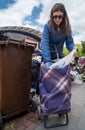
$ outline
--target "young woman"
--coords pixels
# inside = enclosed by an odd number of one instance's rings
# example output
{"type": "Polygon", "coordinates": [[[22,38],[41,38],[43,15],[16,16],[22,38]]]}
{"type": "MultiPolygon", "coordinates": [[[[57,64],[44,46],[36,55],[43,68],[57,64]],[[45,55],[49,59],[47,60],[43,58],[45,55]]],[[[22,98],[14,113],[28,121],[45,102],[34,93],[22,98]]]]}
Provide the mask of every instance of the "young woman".
{"type": "Polygon", "coordinates": [[[72,36],[71,27],[70,25],[68,16],[65,8],[63,4],[61,3],[57,3],[52,7],[50,15],[50,20],[45,24],[44,29],[42,35],[41,42],[41,46],[43,61],[47,64],[45,65],[49,66],[51,61],[58,58],[57,56],[60,56],[58,57],[61,58],[63,57],[63,49],[64,43],[66,43],[66,47],[70,52],[74,47],[74,42],[72,36]],[[58,55],[57,54],[58,52],[58,55]]]}

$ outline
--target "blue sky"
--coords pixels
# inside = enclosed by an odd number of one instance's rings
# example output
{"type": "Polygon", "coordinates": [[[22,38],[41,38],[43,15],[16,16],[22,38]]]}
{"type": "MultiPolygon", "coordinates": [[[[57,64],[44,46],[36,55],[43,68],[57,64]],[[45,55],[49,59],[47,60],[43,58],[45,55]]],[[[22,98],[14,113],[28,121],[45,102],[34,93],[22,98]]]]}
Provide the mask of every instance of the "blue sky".
{"type": "Polygon", "coordinates": [[[8,8],[8,7],[16,2],[15,0],[0,0],[0,10],[8,8]]]}
{"type": "Polygon", "coordinates": [[[85,13],[85,4],[84,0],[77,0],[77,2],[73,0],[40,0],[0,0],[0,26],[20,26],[29,27],[37,30],[42,32],[44,25],[48,20],[49,19],[50,11],[52,7],[56,2],[60,2],[64,4],[68,13],[68,14],[70,21],[73,33],[73,35],[75,43],[79,43],[84,40],[85,40],[85,17],[84,19],[85,13]]]}
{"type": "Polygon", "coordinates": [[[43,5],[41,4],[38,5],[40,6],[34,6],[32,11],[31,15],[27,15],[24,19],[23,21],[23,25],[25,25],[25,21],[27,21],[28,20],[31,24],[32,26],[36,26],[35,25],[40,27],[43,28],[43,25],[38,23],[39,22],[35,19],[39,19],[40,14],[42,11],[43,5]]]}

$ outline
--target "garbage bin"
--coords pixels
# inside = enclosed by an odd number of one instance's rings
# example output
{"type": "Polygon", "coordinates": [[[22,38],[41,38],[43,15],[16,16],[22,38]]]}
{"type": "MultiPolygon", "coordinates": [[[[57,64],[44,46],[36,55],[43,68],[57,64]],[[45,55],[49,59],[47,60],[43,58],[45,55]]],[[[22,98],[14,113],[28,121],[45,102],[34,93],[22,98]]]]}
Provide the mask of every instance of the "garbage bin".
{"type": "Polygon", "coordinates": [[[8,118],[12,116],[16,115],[29,109],[29,103],[30,93],[31,75],[31,69],[32,53],[34,49],[34,44],[27,44],[25,45],[18,42],[18,41],[9,40],[7,41],[0,41],[0,113],[2,116],[5,115],[7,119],[8,118]]]}

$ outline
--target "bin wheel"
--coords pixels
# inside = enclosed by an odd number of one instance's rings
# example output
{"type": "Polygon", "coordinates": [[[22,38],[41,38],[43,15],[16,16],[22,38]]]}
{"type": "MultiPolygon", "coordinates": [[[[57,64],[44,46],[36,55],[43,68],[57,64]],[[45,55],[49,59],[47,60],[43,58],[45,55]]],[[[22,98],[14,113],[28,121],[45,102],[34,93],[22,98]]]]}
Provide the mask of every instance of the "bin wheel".
{"type": "Polygon", "coordinates": [[[38,118],[40,121],[41,119],[42,113],[41,108],[39,105],[37,110],[38,118]]]}
{"type": "Polygon", "coordinates": [[[0,130],[2,130],[3,126],[3,123],[1,113],[0,115],[0,130]]]}

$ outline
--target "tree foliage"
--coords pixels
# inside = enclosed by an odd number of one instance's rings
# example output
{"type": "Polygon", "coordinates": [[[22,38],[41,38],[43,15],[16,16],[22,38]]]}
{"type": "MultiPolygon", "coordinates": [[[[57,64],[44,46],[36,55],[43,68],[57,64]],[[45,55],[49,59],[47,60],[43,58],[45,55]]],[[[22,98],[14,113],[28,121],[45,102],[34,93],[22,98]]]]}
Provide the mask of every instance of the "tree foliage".
{"type": "MultiPolygon", "coordinates": [[[[78,56],[80,56],[78,57],[85,56],[85,41],[81,41],[83,42],[80,44],[78,44],[76,45],[78,49],[78,56]]],[[[65,48],[67,47],[64,47],[63,52],[65,56],[69,54],[69,51],[65,48]]]]}
{"type": "Polygon", "coordinates": [[[81,41],[82,49],[82,53],[85,53],[85,41],[81,41]]]}

